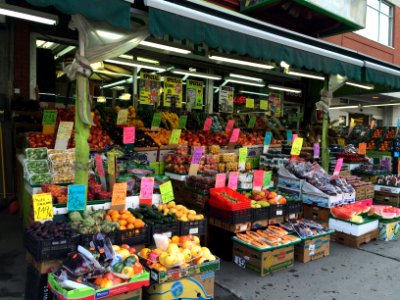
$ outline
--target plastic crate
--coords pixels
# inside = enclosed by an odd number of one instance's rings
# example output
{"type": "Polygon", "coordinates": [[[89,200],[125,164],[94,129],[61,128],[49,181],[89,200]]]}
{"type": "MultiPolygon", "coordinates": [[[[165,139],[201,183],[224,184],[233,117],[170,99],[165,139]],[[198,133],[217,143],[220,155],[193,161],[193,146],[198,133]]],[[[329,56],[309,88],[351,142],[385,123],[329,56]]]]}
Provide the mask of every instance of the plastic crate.
{"type": "Polygon", "coordinates": [[[270,207],[270,218],[278,217],[287,215],[287,205],[285,204],[272,204],[270,207]]]}
{"type": "Polygon", "coordinates": [[[67,238],[61,238],[44,240],[33,237],[30,233],[26,232],[24,234],[24,245],[27,251],[33,256],[36,261],[40,262],[46,260],[64,259],[70,253],[76,251],[78,245],[80,241],[80,236],[78,233],[74,233],[71,237],[67,238]]]}
{"type": "Polygon", "coordinates": [[[270,206],[266,207],[258,208],[252,208],[251,211],[251,221],[253,222],[262,220],[266,220],[270,218],[270,206]]]}
{"type": "MultiPolygon", "coordinates": [[[[81,234],[80,237],[81,237],[80,241],[80,245],[84,246],[88,246],[93,239],[93,235],[95,234],[81,234]]],[[[118,231],[116,231],[106,234],[105,235],[111,239],[112,244],[116,244],[119,245],[120,243],[119,235],[118,231]]]]}
{"type": "Polygon", "coordinates": [[[286,214],[296,214],[302,211],[302,209],[303,203],[300,201],[288,201],[286,205],[286,214]]]}
{"type": "Polygon", "coordinates": [[[205,219],[201,220],[192,221],[184,222],[180,222],[180,236],[189,234],[198,235],[206,235],[207,225],[207,221],[208,220],[205,219]]]}
{"type": "Polygon", "coordinates": [[[250,199],[239,193],[231,189],[226,187],[216,188],[210,189],[210,194],[209,205],[215,207],[221,208],[227,210],[242,210],[251,208],[251,203],[250,199]],[[238,203],[233,203],[229,201],[223,196],[220,194],[224,193],[236,199],[238,203]]]}
{"type": "Polygon", "coordinates": [[[251,209],[233,210],[226,210],[211,206],[209,206],[208,211],[208,216],[216,218],[231,224],[236,224],[241,223],[250,222],[252,216],[251,209]]]}
{"type": "Polygon", "coordinates": [[[131,246],[143,244],[149,244],[150,242],[150,227],[146,225],[146,226],[143,227],[139,229],[131,229],[123,230],[119,231],[119,235],[120,237],[119,239],[121,244],[127,244],[131,246]]]}
{"type": "Polygon", "coordinates": [[[178,221],[177,222],[173,222],[164,224],[157,224],[152,226],[152,235],[150,239],[150,243],[154,242],[153,241],[153,234],[157,233],[160,234],[164,234],[168,236],[169,237],[171,237],[175,235],[179,235],[180,233],[180,225],[178,221]]]}

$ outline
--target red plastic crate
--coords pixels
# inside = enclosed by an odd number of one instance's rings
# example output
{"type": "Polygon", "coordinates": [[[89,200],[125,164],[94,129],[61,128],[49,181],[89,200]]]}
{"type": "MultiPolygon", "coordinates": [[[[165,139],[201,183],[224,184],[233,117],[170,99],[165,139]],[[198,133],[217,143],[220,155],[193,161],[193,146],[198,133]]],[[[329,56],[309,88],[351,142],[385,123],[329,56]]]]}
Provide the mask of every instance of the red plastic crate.
{"type": "Polygon", "coordinates": [[[220,188],[216,188],[210,189],[210,193],[209,206],[218,207],[216,208],[227,210],[233,210],[231,211],[237,210],[250,209],[251,205],[250,199],[239,193],[227,187],[220,188]],[[233,197],[239,202],[233,203],[229,201],[223,196],[220,194],[225,193],[228,195],[233,197]]]}

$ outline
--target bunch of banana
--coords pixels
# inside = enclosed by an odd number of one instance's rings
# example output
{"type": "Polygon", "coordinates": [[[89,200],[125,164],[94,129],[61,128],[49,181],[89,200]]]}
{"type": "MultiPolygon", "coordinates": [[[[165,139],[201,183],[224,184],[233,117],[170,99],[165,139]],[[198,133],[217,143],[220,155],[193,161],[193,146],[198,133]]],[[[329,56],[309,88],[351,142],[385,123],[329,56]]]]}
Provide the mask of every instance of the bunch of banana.
{"type": "Polygon", "coordinates": [[[168,112],[162,112],[162,122],[167,129],[177,129],[179,125],[179,118],[177,114],[176,113],[168,112]]]}

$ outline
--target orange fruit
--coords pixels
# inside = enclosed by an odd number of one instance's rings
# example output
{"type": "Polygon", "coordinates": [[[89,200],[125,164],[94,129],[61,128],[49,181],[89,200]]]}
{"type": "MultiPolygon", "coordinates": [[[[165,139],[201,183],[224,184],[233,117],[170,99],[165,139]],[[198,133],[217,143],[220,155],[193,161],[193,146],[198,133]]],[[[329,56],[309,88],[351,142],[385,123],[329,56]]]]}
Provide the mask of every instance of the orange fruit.
{"type": "Polygon", "coordinates": [[[112,221],[112,217],[110,215],[106,215],[105,217],[105,221],[106,220],[111,222],[112,221]]]}
{"type": "Polygon", "coordinates": [[[132,216],[130,216],[127,220],[128,223],[134,223],[136,219],[136,218],[132,216]]]}
{"type": "Polygon", "coordinates": [[[124,214],[128,212],[126,209],[121,209],[120,211],[119,209],[119,214],[124,214]]]}
{"type": "Polygon", "coordinates": [[[118,217],[113,216],[112,219],[113,222],[118,222],[119,218],[118,220],[118,217]]]}
{"type": "Polygon", "coordinates": [[[123,220],[126,220],[130,217],[126,214],[123,214],[118,217],[123,220]]]}
{"type": "Polygon", "coordinates": [[[118,229],[122,230],[126,230],[127,229],[126,226],[120,226],[120,228],[118,229]]]}
{"type": "Polygon", "coordinates": [[[134,223],[134,227],[136,228],[140,228],[144,227],[144,222],[142,220],[138,219],[136,219],[134,223]]]}
{"type": "Polygon", "coordinates": [[[132,223],[128,223],[127,225],[127,229],[134,229],[134,224],[132,223]]]}
{"type": "Polygon", "coordinates": [[[118,221],[121,227],[122,226],[126,226],[128,222],[127,221],[122,219],[123,220],[120,220],[118,221]]]}
{"type": "Polygon", "coordinates": [[[117,211],[113,209],[109,209],[111,210],[108,210],[107,214],[111,214],[110,215],[117,212],[117,211]]]}

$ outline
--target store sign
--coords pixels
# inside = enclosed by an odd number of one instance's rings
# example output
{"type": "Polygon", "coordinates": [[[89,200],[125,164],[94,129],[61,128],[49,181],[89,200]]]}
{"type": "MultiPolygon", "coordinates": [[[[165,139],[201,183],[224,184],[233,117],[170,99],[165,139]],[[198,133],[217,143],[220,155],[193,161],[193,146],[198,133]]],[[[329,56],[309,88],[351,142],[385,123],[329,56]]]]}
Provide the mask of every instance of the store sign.
{"type": "Polygon", "coordinates": [[[135,142],[135,127],[124,127],[123,130],[123,144],[134,144],[135,142]]]}
{"type": "Polygon", "coordinates": [[[219,89],[219,112],[232,113],[233,113],[234,105],[234,89],[233,87],[225,86],[220,86],[219,89]]]}
{"type": "Polygon", "coordinates": [[[33,208],[34,221],[37,222],[48,220],[52,220],[53,218],[53,212],[52,195],[49,193],[43,193],[39,194],[35,194],[32,196],[33,208]]]}
{"type": "Polygon", "coordinates": [[[164,107],[171,107],[182,108],[182,92],[183,94],[182,82],[181,78],[170,77],[166,77],[164,81],[164,107]]]}
{"type": "Polygon", "coordinates": [[[248,99],[244,96],[234,96],[234,104],[243,105],[247,104],[246,103],[246,99],[248,99]]]}
{"type": "Polygon", "coordinates": [[[160,190],[162,201],[163,203],[167,203],[174,200],[174,195],[171,180],[160,185],[160,190]]]}
{"type": "Polygon", "coordinates": [[[86,207],[87,189],[85,185],[81,185],[75,184],[77,185],[69,185],[68,188],[67,209],[69,211],[83,211],[87,208],[86,207]]]}
{"type": "Polygon", "coordinates": [[[191,109],[202,110],[203,108],[203,87],[204,83],[202,81],[188,80],[187,79],[186,90],[186,106],[189,112],[191,109]]]}
{"type": "Polygon", "coordinates": [[[162,89],[161,86],[160,76],[156,74],[151,74],[142,72],[140,73],[139,88],[139,98],[140,104],[145,105],[154,105],[160,103],[160,98],[162,89]]]}

